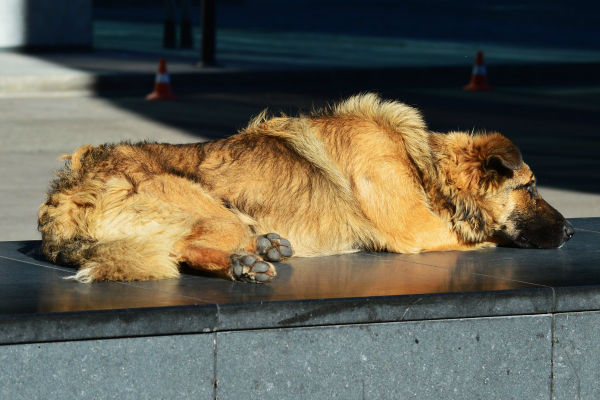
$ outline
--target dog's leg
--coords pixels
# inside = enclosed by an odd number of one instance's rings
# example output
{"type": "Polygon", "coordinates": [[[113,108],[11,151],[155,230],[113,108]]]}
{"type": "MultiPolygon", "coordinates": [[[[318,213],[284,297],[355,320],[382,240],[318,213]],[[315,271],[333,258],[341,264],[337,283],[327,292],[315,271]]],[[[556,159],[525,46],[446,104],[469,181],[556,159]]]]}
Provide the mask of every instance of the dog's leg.
{"type": "Polygon", "coordinates": [[[193,268],[234,280],[264,282],[271,280],[276,274],[275,268],[269,261],[277,262],[294,255],[289,241],[274,233],[262,235],[254,235],[245,218],[223,208],[222,212],[215,213],[212,217],[200,220],[186,237],[174,244],[174,254],[178,261],[184,263],[193,268]]]}
{"type": "Polygon", "coordinates": [[[224,278],[229,279],[250,282],[267,282],[273,279],[276,275],[275,267],[270,263],[265,261],[257,255],[242,252],[236,253],[230,253],[218,249],[188,245],[182,249],[179,260],[185,263],[192,268],[211,273],[224,278]]]}
{"type": "MultiPolygon", "coordinates": [[[[256,236],[252,226],[257,223],[248,215],[227,207],[200,186],[185,179],[169,176],[158,176],[138,186],[138,194],[146,196],[144,202],[149,203],[144,209],[149,225],[160,221],[158,234],[151,236],[152,240],[171,242],[169,254],[179,263],[184,263],[192,268],[235,280],[264,282],[270,280],[276,275],[275,268],[269,261],[278,261],[293,254],[288,242],[277,235],[256,236]]],[[[142,205],[142,200],[138,199],[134,204],[137,212],[142,205]]],[[[134,214],[131,220],[139,222],[140,214],[134,214]]]]}

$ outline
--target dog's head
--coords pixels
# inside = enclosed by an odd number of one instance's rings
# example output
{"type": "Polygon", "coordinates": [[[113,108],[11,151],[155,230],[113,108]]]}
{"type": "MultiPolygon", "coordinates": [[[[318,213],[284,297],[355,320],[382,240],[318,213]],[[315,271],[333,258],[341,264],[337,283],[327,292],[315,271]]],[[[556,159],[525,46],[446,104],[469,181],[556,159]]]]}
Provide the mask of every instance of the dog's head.
{"type": "Polygon", "coordinates": [[[535,177],[528,165],[523,162],[519,149],[507,138],[497,133],[489,134],[471,135],[462,133],[451,133],[445,137],[444,156],[441,162],[447,181],[452,189],[449,197],[453,200],[453,221],[458,231],[477,236],[477,240],[486,239],[494,239],[501,244],[527,248],[558,248],[574,235],[573,227],[563,216],[540,196],[537,190],[535,177]]]}

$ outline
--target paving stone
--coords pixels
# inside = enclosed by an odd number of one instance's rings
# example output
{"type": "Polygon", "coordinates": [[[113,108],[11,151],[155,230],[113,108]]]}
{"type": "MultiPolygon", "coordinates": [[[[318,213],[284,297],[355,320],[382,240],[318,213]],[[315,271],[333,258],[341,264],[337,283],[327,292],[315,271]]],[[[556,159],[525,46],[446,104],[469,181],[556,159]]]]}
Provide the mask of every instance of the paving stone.
{"type": "Polygon", "coordinates": [[[213,399],[214,362],[213,334],[201,335],[171,336],[33,344],[0,346],[0,398],[17,400],[24,399],[150,399],[213,399]]]}
{"type": "Polygon", "coordinates": [[[217,333],[217,395],[219,399],[259,398],[264,399],[294,398],[299,399],[379,399],[402,398],[431,399],[470,399],[483,398],[520,399],[546,399],[550,398],[551,315],[486,318],[308,328],[247,331],[217,333]]]}
{"type": "Polygon", "coordinates": [[[600,312],[583,312],[579,313],[556,314],[554,332],[555,338],[554,351],[553,382],[553,399],[559,400],[584,399],[600,399],[600,337],[598,333],[600,325],[600,312]]]}

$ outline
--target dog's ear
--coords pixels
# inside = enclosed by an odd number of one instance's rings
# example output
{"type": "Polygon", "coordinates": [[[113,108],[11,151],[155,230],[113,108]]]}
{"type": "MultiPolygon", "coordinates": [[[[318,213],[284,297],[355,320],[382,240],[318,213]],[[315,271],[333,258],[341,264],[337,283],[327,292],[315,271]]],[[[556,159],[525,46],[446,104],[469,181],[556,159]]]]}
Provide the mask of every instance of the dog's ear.
{"type": "Polygon", "coordinates": [[[447,135],[434,137],[434,144],[445,149],[445,156],[438,160],[443,164],[441,168],[445,170],[450,182],[454,184],[458,190],[472,192],[500,183],[503,179],[513,177],[513,172],[523,166],[523,161],[519,149],[507,138],[497,133],[472,135],[462,132],[451,132],[447,135]]]}
{"type": "Polygon", "coordinates": [[[486,175],[512,176],[512,171],[519,169],[523,164],[523,160],[520,151],[515,144],[505,137],[497,133],[481,136],[479,140],[480,159],[482,160],[482,167],[486,175]]]}

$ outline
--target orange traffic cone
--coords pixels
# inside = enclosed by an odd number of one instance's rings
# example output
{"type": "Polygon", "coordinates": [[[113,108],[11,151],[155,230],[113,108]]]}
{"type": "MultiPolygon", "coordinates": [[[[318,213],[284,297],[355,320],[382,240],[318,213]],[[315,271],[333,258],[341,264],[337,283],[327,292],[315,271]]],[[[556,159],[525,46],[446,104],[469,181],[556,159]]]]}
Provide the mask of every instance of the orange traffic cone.
{"type": "Polygon", "coordinates": [[[177,98],[174,94],[171,89],[170,82],[170,78],[166,66],[166,61],[164,58],[160,58],[158,70],[156,76],[154,88],[153,92],[146,96],[146,100],[171,100],[177,98]]]}
{"type": "Polygon", "coordinates": [[[490,85],[488,84],[486,76],[486,68],[483,61],[483,51],[477,51],[476,61],[472,71],[472,74],[470,83],[464,87],[464,90],[475,91],[487,91],[492,89],[490,85]]]}

